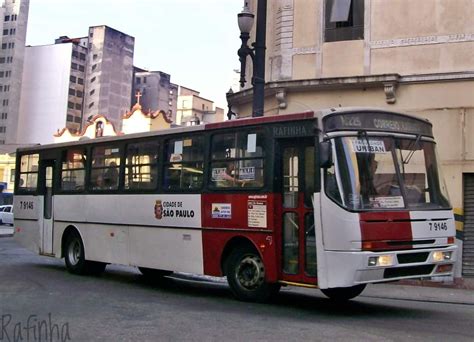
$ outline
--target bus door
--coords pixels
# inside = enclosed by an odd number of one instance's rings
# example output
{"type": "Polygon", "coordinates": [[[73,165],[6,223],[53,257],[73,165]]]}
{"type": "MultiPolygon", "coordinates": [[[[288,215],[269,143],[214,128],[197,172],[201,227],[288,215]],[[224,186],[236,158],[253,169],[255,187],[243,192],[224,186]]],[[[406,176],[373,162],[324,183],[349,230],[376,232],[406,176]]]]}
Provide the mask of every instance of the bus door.
{"type": "Polygon", "coordinates": [[[53,197],[53,180],[55,160],[42,160],[40,163],[39,182],[41,189],[40,193],[43,198],[42,226],[40,228],[41,254],[53,254],[53,204],[54,206],[53,197]]]}
{"type": "Polygon", "coordinates": [[[282,235],[281,240],[281,272],[283,280],[297,282],[316,283],[317,268],[316,259],[316,245],[312,197],[314,193],[315,167],[315,143],[314,138],[295,138],[290,140],[279,140],[277,155],[279,170],[275,170],[279,178],[278,183],[282,195],[281,208],[282,235]]]}

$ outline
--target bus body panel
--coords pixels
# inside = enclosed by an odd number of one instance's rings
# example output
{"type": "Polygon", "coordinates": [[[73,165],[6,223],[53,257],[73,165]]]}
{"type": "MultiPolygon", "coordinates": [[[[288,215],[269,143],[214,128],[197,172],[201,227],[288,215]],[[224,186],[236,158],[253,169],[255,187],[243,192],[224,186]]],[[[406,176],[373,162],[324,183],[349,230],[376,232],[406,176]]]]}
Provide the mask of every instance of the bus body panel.
{"type": "Polygon", "coordinates": [[[25,195],[16,195],[14,198],[15,218],[14,216],[15,234],[15,239],[24,247],[36,253],[41,253],[42,237],[41,233],[42,219],[43,203],[41,196],[25,195]]]}

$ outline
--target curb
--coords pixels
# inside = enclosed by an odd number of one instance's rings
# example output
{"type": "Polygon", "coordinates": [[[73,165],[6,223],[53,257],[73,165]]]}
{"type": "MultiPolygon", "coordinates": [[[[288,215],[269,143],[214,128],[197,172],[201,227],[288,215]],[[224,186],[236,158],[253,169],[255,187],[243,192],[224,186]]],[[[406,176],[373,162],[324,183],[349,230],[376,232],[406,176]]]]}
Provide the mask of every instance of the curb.
{"type": "Polygon", "coordinates": [[[444,281],[422,280],[401,280],[393,284],[412,286],[429,287],[444,288],[453,289],[474,290],[474,278],[454,278],[454,280],[442,282],[444,281]]]}

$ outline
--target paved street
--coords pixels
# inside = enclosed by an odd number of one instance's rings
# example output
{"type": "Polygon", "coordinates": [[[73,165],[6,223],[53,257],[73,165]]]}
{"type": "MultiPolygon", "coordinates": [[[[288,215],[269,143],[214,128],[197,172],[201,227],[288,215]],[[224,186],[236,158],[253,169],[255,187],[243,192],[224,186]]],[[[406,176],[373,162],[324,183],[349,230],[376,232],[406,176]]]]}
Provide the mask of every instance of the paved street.
{"type": "Polygon", "coordinates": [[[15,333],[21,332],[21,340],[39,340],[38,332],[51,328],[55,339],[62,333],[63,340],[82,341],[173,341],[180,340],[203,341],[320,341],[409,341],[444,340],[469,341],[474,340],[474,292],[465,290],[432,288],[394,285],[375,285],[368,288],[360,297],[346,304],[338,305],[328,301],[317,289],[285,288],[276,300],[267,304],[255,304],[239,302],[233,299],[226,283],[169,278],[160,283],[149,283],[132,267],[108,266],[105,274],[100,277],[84,277],[72,275],[66,272],[63,261],[35,255],[18,246],[11,237],[1,237],[0,242],[0,341],[14,341],[15,333]]]}

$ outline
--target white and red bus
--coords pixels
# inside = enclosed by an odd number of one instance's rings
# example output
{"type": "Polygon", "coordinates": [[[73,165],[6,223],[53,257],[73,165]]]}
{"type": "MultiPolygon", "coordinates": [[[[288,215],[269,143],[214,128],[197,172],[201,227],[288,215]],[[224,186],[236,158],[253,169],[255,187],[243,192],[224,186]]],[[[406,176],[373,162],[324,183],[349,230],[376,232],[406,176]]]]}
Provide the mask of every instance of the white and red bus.
{"type": "Polygon", "coordinates": [[[234,120],[221,123],[18,149],[17,154],[15,197],[15,238],[25,246],[42,255],[64,258],[68,271],[78,274],[102,272],[109,263],[137,266],[145,276],[162,276],[175,271],[227,277],[232,293],[241,300],[262,301],[279,290],[281,284],[319,288],[330,298],[349,299],[359,295],[367,284],[422,277],[451,276],[456,256],[454,218],[438,162],[431,124],[427,121],[403,114],[373,109],[347,109],[321,111],[234,120]]]}

